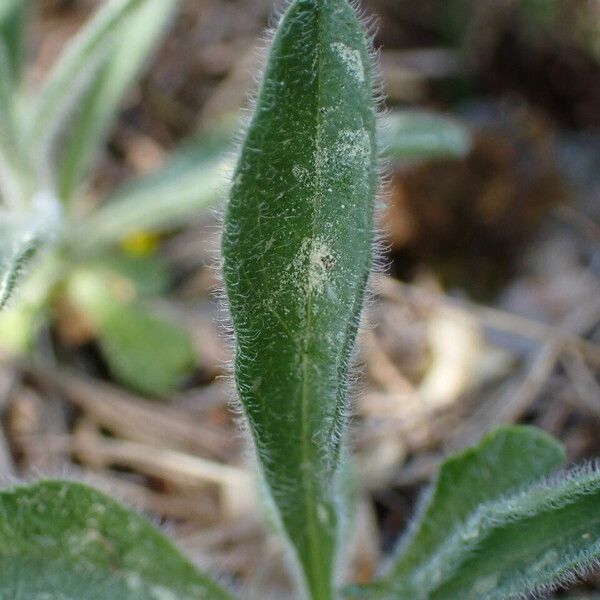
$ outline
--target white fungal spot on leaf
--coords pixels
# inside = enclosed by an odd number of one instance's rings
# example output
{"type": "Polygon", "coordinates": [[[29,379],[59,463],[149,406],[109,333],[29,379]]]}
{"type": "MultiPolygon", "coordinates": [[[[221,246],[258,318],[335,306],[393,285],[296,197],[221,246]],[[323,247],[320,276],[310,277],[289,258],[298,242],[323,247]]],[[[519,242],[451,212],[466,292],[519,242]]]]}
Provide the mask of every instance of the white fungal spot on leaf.
{"type": "Polygon", "coordinates": [[[335,155],[346,165],[352,164],[358,161],[365,162],[370,159],[371,147],[370,139],[368,133],[363,129],[358,130],[343,130],[340,134],[340,138],[335,147],[335,155]]]}
{"type": "Polygon", "coordinates": [[[292,173],[297,180],[301,183],[305,182],[308,178],[309,174],[307,169],[301,165],[295,164],[292,169],[292,173]]]}
{"type": "Polygon", "coordinates": [[[305,240],[305,244],[308,249],[308,260],[309,268],[307,278],[307,291],[319,293],[322,292],[326,281],[328,277],[328,272],[333,264],[334,258],[327,244],[320,237],[313,240],[305,240]]]}
{"type": "Polygon", "coordinates": [[[331,44],[331,48],[335,51],[345,65],[349,73],[358,81],[362,83],[365,81],[365,76],[364,67],[361,55],[359,51],[351,48],[345,44],[340,42],[331,44]]]}

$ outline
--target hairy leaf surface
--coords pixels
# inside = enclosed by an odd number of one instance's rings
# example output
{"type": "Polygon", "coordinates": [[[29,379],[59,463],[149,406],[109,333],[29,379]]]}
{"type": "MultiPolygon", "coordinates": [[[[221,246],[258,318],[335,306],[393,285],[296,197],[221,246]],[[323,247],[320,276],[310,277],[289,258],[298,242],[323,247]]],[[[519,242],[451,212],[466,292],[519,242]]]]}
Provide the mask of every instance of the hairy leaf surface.
{"type": "Polygon", "coordinates": [[[377,181],[375,127],[370,61],[366,39],[356,15],[346,0],[297,0],[291,3],[275,35],[254,114],[241,152],[225,217],[223,242],[224,276],[236,340],[235,373],[239,395],[248,418],[263,472],[282,525],[297,555],[311,598],[325,600],[333,597],[332,584],[344,511],[339,500],[337,474],[341,458],[341,440],[347,406],[348,369],[372,259],[373,227],[373,202],[377,181]]]}
{"type": "Polygon", "coordinates": [[[39,231],[34,227],[28,227],[26,222],[12,218],[0,211],[0,311],[5,308],[10,299],[16,290],[24,271],[37,252],[43,241],[39,231]]]}
{"type": "Polygon", "coordinates": [[[47,598],[66,600],[232,600],[231,596],[202,574],[174,548],[170,542],[147,521],[99,492],[79,484],[62,481],[44,481],[37,484],[10,488],[0,492],[0,597],[15,600],[40,600],[47,598]]]}
{"type": "Polygon", "coordinates": [[[212,132],[192,143],[187,143],[172,156],[163,167],[156,172],[132,181],[119,190],[73,230],[73,243],[81,250],[87,253],[96,252],[114,244],[130,233],[142,230],[159,231],[187,224],[203,210],[213,206],[222,193],[227,160],[226,153],[230,146],[230,130],[226,132],[212,132]]]}
{"type": "Polygon", "coordinates": [[[376,584],[349,591],[352,597],[404,600],[508,600],[565,580],[575,572],[592,565],[600,557],[600,475],[593,469],[576,470],[560,479],[546,481],[545,477],[562,462],[563,454],[557,443],[543,433],[525,427],[500,429],[486,438],[480,445],[448,460],[442,467],[427,502],[388,574],[376,584]]]}

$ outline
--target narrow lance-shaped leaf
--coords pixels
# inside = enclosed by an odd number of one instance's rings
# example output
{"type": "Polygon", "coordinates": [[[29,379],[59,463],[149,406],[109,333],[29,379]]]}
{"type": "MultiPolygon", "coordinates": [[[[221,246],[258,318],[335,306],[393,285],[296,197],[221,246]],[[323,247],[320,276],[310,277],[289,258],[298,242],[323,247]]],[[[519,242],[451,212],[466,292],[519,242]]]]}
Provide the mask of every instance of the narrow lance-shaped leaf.
{"type": "Polygon", "coordinates": [[[4,0],[0,6],[0,39],[7,51],[8,61],[12,78],[16,81],[19,79],[23,57],[23,40],[25,25],[25,20],[27,9],[27,0],[4,0]]]}
{"type": "Polygon", "coordinates": [[[18,287],[25,270],[43,242],[43,237],[38,229],[8,215],[0,210],[0,311],[5,308],[18,287]]]}
{"type": "Polygon", "coordinates": [[[36,598],[114,600],[232,600],[231,596],[199,571],[159,532],[146,520],[93,489],[79,484],[63,481],[44,481],[33,485],[13,487],[0,492],[0,597],[23,600],[36,598]]]}
{"type": "Polygon", "coordinates": [[[96,79],[98,72],[110,55],[111,45],[120,26],[131,12],[145,1],[143,0],[109,0],[98,11],[91,20],[67,45],[50,72],[37,100],[33,106],[33,113],[29,119],[26,138],[27,144],[37,155],[40,169],[48,169],[48,154],[59,133],[71,114],[79,105],[96,79]]]}
{"type": "Polygon", "coordinates": [[[162,230],[187,224],[203,210],[213,205],[222,193],[227,163],[226,151],[230,144],[230,135],[219,132],[212,132],[192,143],[186,144],[171,157],[163,167],[156,172],[132,181],[106,200],[97,210],[72,228],[71,238],[78,251],[90,254],[105,249],[130,233],[142,230],[162,230]]]}
{"type": "Polygon", "coordinates": [[[0,204],[4,204],[14,208],[23,208],[26,203],[28,192],[32,186],[28,178],[29,171],[28,166],[22,155],[20,144],[16,113],[16,99],[14,78],[11,68],[10,58],[7,47],[0,36],[0,204]]]}
{"type": "Polygon", "coordinates": [[[356,15],[347,0],[296,0],[289,6],[275,35],[254,114],[242,148],[225,217],[223,241],[224,277],[236,339],[235,374],[239,395],[250,425],[262,471],[283,528],[294,549],[310,597],[325,600],[335,597],[332,587],[344,513],[340,500],[338,474],[342,451],[341,440],[347,408],[348,371],[372,258],[374,197],[377,180],[377,157],[370,60],[366,39],[356,15]]]}
{"type": "Polygon", "coordinates": [[[570,577],[597,564],[600,556],[600,475],[596,470],[585,470],[568,475],[562,482],[540,486],[522,494],[480,507],[460,530],[445,543],[437,559],[435,570],[423,575],[430,578],[432,590],[428,598],[435,600],[453,600],[460,597],[466,600],[501,600],[521,597],[525,594],[569,581],[570,577]]]}
{"type": "Polygon", "coordinates": [[[384,155],[392,159],[414,159],[423,158],[462,157],[470,151],[472,142],[468,129],[457,120],[441,115],[430,112],[418,111],[395,111],[384,117],[382,129],[381,151],[384,155]]]}
{"type": "Polygon", "coordinates": [[[87,92],[78,104],[74,120],[69,123],[67,130],[66,145],[58,160],[59,179],[58,184],[59,196],[67,202],[90,167],[101,147],[113,121],[117,115],[120,103],[124,95],[140,72],[169,22],[170,18],[177,6],[177,0],[145,0],[120,23],[103,64],[87,92]]]}

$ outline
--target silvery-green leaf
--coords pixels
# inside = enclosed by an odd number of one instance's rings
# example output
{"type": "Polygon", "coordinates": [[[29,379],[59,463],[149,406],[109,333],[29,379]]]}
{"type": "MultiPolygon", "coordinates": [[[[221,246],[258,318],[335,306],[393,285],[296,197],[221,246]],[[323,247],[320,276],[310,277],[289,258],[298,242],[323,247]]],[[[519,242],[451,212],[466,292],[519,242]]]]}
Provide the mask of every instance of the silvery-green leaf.
{"type": "Polygon", "coordinates": [[[555,479],[546,479],[562,460],[563,454],[557,443],[543,433],[524,427],[501,428],[484,439],[480,445],[449,459],[441,468],[434,485],[415,523],[386,574],[374,584],[348,590],[350,597],[387,600],[512,600],[568,580],[575,574],[597,563],[600,552],[600,474],[593,468],[576,469],[555,479]]]}
{"type": "Polygon", "coordinates": [[[68,481],[43,481],[35,484],[16,486],[0,491],[0,598],[14,600],[231,600],[232,596],[193,566],[168,540],[145,519],[92,488],[68,481]]]}
{"type": "Polygon", "coordinates": [[[132,181],[106,200],[95,212],[72,228],[73,244],[87,252],[98,251],[116,243],[125,236],[136,231],[159,231],[185,225],[214,205],[222,194],[228,165],[227,152],[230,146],[231,138],[228,132],[211,133],[183,146],[156,172],[132,181]]]}
{"type": "Polygon", "coordinates": [[[94,16],[68,44],[49,73],[41,91],[36,95],[31,114],[27,120],[27,146],[37,158],[38,168],[44,173],[52,168],[49,154],[59,134],[73,113],[87,95],[90,88],[98,78],[102,67],[108,59],[120,28],[132,11],[143,4],[145,0],[108,0],[103,3],[94,16]]]}
{"type": "Polygon", "coordinates": [[[471,145],[471,136],[467,128],[458,121],[445,116],[430,112],[418,111],[394,111],[384,117],[382,121],[380,146],[382,154],[392,159],[407,159],[453,157],[462,157],[470,151],[471,145]]]}
{"type": "Polygon", "coordinates": [[[115,25],[115,30],[109,51],[105,51],[102,63],[89,86],[75,108],[73,116],[66,127],[65,143],[54,161],[58,169],[58,192],[63,201],[68,201],[86,174],[99,151],[113,122],[117,116],[120,104],[124,95],[140,73],[168,24],[178,4],[177,0],[145,0],[115,25]]]}
{"type": "Polygon", "coordinates": [[[27,0],[3,0],[0,4],[0,41],[4,46],[6,50],[9,67],[12,78],[16,81],[19,79],[23,58],[23,40],[25,25],[25,20],[27,9],[27,0]]]}
{"type": "Polygon", "coordinates": [[[44,233],[33,215],[16,215],[0,210],[0,311],[4,309],[20,284],[28,266],[40,248],[46,240],[44,233]]]}

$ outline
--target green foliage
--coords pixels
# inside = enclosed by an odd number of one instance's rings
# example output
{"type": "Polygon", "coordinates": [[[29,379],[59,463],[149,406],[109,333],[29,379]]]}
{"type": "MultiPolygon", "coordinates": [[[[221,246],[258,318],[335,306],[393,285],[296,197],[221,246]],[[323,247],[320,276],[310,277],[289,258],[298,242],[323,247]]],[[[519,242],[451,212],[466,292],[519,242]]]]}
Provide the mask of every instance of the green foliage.
{"type": "Polygon", "coordinates": [[[28,121],[25,133],[26,144],[32,153],[33,161],[42,169],[47,169],[48,153],[54,150],[56,139],[71,116],[85,100],[89,99],[88,92],[95,82],[98,72],[106,63],[115,42],[115,37],[119,27],[133,10],[143,4],[148,4],[147,0],[109,0],[101,8],[83,30],[72,39],[57,61],[48,75],[42,90],[33,106],[32,114],[28,121]]]}
{"type": "Polygon", "coordinates": [[[394,111],[385,117],[382,129],[382,138],[380,145],[382,154],[392,159],[406,159],[452,157],[461,157],[467,154],[471,147],[471,138],[467,129],[456,121],[434,113],[419,111],[394,111]]]}
{"type": "Polygon", "coordinates": [[[177,0],[150,0],[141,3],[116,26],[111,29],[111,35],[114,39],[109,51],[104,50],[102,63],[78,105],[75,122],[70,124],[70,131],[65,149],[60,158],[58,170],[58,186],[59,196],[69,202],[104,141],[123,96],[138,76],[147,59],[160,37],[177,5],[177,0]]]}
{"type": "Polygon", "coordinates": [[[129,387],[144,394],[159,396],[174,390],[194,366],[196,357],[190,339],[181,327],[172,321],[148,312],[133,296],[136,290],[127,279],[117,277],[113,274],[86,270],[74,274],[70,279],[68,289],[69,297],[84,310],[94,323],[100,347],[113,376],[129,387]],[[119,293],[125,297],[119,299],[119,293]]]}
{"type": "Polygon", "coordinates": [[[597,508],[600,497],[600,474],[592,469],[576,470],[560,479],[550,480],[545,479],[565,458],[559,445],[541,432],[523,427],[502,428],[486,437],[480,445],[450,459],[444,463],[417,519],[384,578],[375,584],[350,591],[352,596],[377,599],[414,600],[501,600],[518,597],[568,579],[573,573],[592,565],[600,555],[600,513],[597,508]]]}
{"type": "Polygon", "coordinates": [[[284,531],[294,548],[311,598],[330,600],[345,509],[340,502],[338,470],[342,456],[342,435],[347,407],[348,370],[372,259],[374,198],[377,182],[377,160],[370,60],[367,41],[352,7],[344,0],[297,0],[290,5],[275,35],[254,114],[242,148],[225,217],[223,241],[224,277],[236,339],[235,373],[238,392],[251,427],[261,467],[284,531]]]}
{"type": "Polygon", "coordinates": [[[180,226],[189,222],[190,218],[215,204],[221,193],[226,166],[226,155],[231,143],[231,131],[219,128],[206,134],[176,151],[163,167],[156,172],[132,181],[119,190],[72,232],[74,245],[88,253],[105,249],[129,233],[140,230],[162,230],[180,226]]]}
{"type": "Polygon", "coordinates": [[[22,54],[23,38],[25,22],[25,14],[27,9],[26,0],[3,0],[0,10],[0,39],[4,45],[8,60],[9,69],[13,79],[17,79],[20,73],[22,62],[22,54]]]}
{"type": "Polygon", "coordinates": [[[138,600],[231,600],[231,596],[212,582],[183,557],[177,549],[146,520],[93,489],[67,481],[44,481],[34,485],[13,487],[0,492],[0,597],[13,600],[53,599],[138,600]]]}
{"type": "Polygon", "coordinates": [[[515,427],[497,430],[485,438],[479,445],[449,459],[440,468],[429,496],[406,541],[402,543],[399,554],[395,560],[391,576],[397,580],[412,573],[421,565],[427,562],[438,547],[452,534],[458,523],[464,522],[479,504],[498,499],[552,473],[564,460],[564,453],[559,444],[541,432],[532,429],[515,427]]]}
{"type": "Polygon", "coordinates": [[[27,166],[22,156],[19,145],[15,110],[16,98],[15,84],[11,68],[10,59],[4,40],[0,37],[0,207],[4,204],[14,209],[23,209],[24,200],[27,190],[26,180],[29,173],[27,166]]]}
{"type": "Polygon", "coordinates": [[[160,260],[155,255],[139,256],[134,256],[121,252],[106,253],[101,259],[89,263],[86,267],[94,271],[98,269],[107,273],[112,273],[123,278],[134,287],[136,296],[145,297],[160,296],[168,290],[171,284],[171,278],[167,264],[160,260]]]}
{"type": "Polygon", "coordinates": [[[87,302],[83,308],[98,329],[100,345],[114,378],[140,392],[160,396],[182,381],[195,361],[189,336],[176,325],[145,310],[135,299],[141,295],[161,294],[166,290],[164,270],[139,261],[115,259],[114,247],[128,234],[177,227],[218,198],[232,128],[209,132],[174,153],[162,170],[127,184],[83,219],[75,200],[117,114],[122,98],[136,79],[169,22],[179,2],[171,0],[109,0],[76,35],[56,61],[41,90],[25,93],[20,79],[21,39],[14,25],[24,19],[26,3],[12,0],[0,4],[0,310],[5,306],[19,282],[25,278],[23,306],[14,305],[0,317],[0,343],[16,351],[28,347],[47,314],[51,297],[67,283],[75,271],[80,274],[84,262],[92,280],[98,276],[98,265],[103,274],[123,275],[133,298],[118,298],[103,288],[94,302],[87,302]],[[48,260],[26,266],[42,244],[48,260]]]}
{"type": "MultiPolygon", "coordinates": [[[[223,241],[224,277],[235,336],[235,374],[239,396],[249,423],[274,520],[292,550],[302,593],[314,600],[335,600],[351,490],[343,458],[350,362],[371,267],[378,154],[400,159],[464,155],[470,148],[469,135],[459,124],[427,113],[392,113],[377,145],[368,42],[348,0],[292,0],[275,35],[254,114],[242,147],[225,216],[223,241]]],[[[133,232],[179,227],[218,198],[230,130],[215,131],[175,153],[160,171],[128,184],[82,220],[72,206],[117,114],[120,101],[150,55],[174,9],[172,0],[109,0],[60,56],[41,92],[23,101],[21,88],[22,36],[26,1],[6,0],[0,5],[0,311],[28,270],[22,301],[0,316],[0,337],[19,347],[28,346],[38,316],[57,292],[81,309],[96,328],[98,342],[114,378],[147,395],[166,394],[179,384],[196,361],[190,339],[180,327],[147,309],[147,297],[164,292],[169,274],[153,257],[133,258],[114,253],[114,245],[133,232]],[[47,250],[39,265],[30,262],[42,244],[47,250]]],[[[564,459],[562,448],[542,432],[528,427],[507,427],[490,434],[478,446],[446,460],[384,577],[372,584],[347,590],[350,595],[381,600],[509,600],[568,579],[600,558],[600,475],[590,467],[547,479],[564,459]]],[[[58,480],[0,491],[0,597],[20,599],[225,600],[231,597],[200,573],[144,520],[90,488],[58,480]]],[[[457,18],[470,3],[450,3],[457,18]]]]}
{"type": "Polygon", "coordinates": [[[521,8],[531,17],[540,24],[547,25],[552,23],[560,13],[561,8],[564,4],[563,0],[520,0],[521,8]]]}
{"type": "Polygon", "coordinates": [[[6,219],[8,222],[0,223],[0,312],[5,308],[15,291],[24,270],[37,251],[41,243],[40,237],[35,229],[30,231],[6,219]]]}

